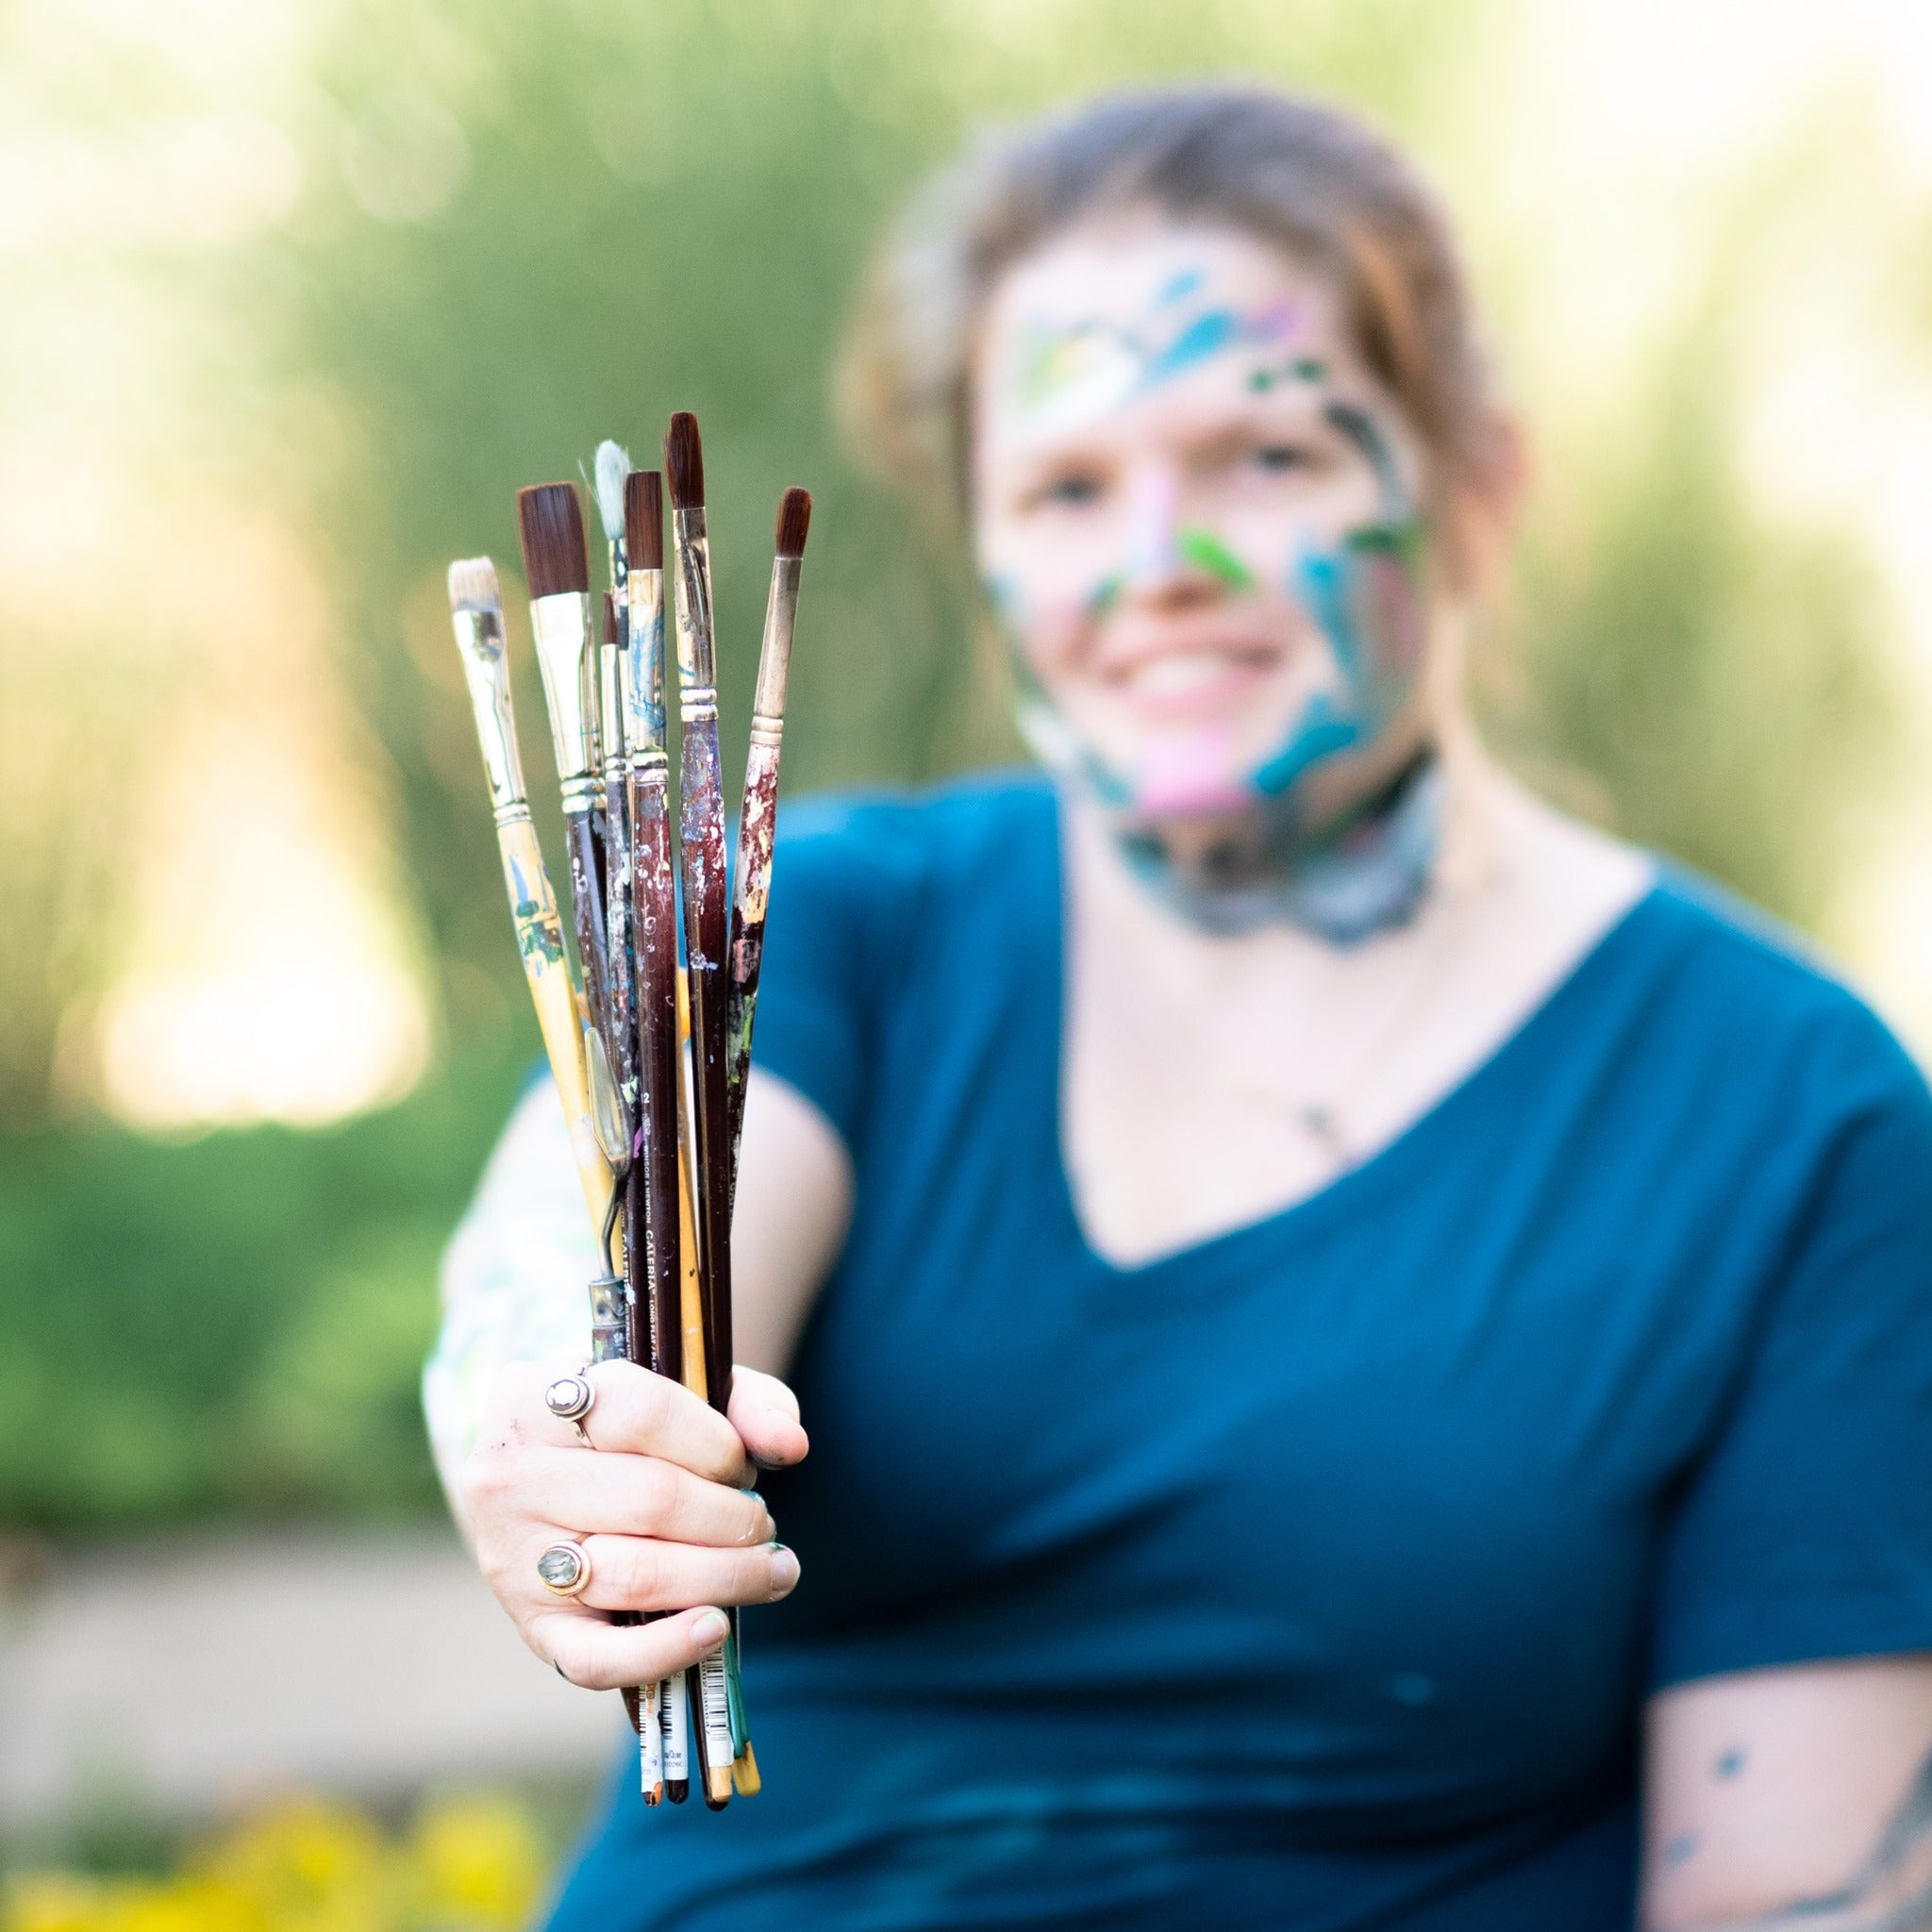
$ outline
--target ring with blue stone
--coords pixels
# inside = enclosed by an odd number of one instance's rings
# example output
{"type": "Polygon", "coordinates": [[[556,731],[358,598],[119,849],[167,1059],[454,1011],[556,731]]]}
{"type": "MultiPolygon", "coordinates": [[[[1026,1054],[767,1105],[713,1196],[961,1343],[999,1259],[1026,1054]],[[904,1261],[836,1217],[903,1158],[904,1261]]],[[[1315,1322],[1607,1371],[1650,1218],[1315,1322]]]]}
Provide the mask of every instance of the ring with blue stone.
{"type": "Polygon", "coordinates": [[[540,1580],[547,1591],[558,1597],[572,1598],[580,1597],[590,1583],[591,1568],[587,1551],[582,1543],[573,1539],[552,1543],[539,1557],[536,1567],[540,1580]]]}

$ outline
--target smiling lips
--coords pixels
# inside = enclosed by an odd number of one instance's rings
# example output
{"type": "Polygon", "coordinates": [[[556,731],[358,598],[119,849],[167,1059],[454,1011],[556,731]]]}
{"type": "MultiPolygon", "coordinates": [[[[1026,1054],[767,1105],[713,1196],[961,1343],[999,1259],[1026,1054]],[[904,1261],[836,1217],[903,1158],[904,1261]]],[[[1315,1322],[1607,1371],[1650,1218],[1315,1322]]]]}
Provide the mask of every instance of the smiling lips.
{"type": "Polygon", "coordinates": [[[1277,647],[1253,642],[1202,642],[1147,648],[1102,659],[1096,668],[1111,692],[1153,724],[1185,720],[1207,722],[1248,699],[1280,671],[1283,655],[1277,647]]]}

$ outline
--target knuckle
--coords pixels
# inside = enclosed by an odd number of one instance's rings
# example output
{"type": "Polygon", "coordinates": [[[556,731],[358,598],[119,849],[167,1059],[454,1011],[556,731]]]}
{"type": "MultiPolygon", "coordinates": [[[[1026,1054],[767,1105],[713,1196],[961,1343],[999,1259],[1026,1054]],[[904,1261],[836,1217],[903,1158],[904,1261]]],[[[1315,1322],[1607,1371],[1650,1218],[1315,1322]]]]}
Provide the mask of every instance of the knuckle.
{"type": "Polygon", "coordinates": [[[660,1547],[650,1540],[631,1539],[628,1542],[619,1580],[626,1607],[654,1607],[665,1585],[665,1563],[660,1547]]]}
{"type": "Polygon", "coordinates": [[[491,1444],[475,1450],[462,1467],[460,1481],[462,1498],[473,1515],[482,1514],[502,1498],[509,1485],[509,1455],[498,1445],[491,1444]]]}
{"type": "Polygon", "coordinates": [[[635,1507],[638,1519],[647,1533],[669,1526],[677,1510],[679,1485],[676,1472],[663,1461],[653,1458],[641,1463],[636,1479],[635,1507]]]}

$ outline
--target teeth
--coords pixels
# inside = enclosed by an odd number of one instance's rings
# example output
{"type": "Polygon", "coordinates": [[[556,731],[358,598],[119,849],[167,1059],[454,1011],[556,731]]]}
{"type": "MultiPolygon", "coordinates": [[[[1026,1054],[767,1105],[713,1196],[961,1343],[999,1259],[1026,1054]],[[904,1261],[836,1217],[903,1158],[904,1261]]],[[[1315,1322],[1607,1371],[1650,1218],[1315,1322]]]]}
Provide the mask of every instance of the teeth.
{"type": "Polygon", "coordinates": [[[1235,660],[1222,654],[1190,654],[1153,658],[1136,666],[1127,674],[1126,682],[1139,691],[1156,694],[1180,694],[1203,689],[1224,678],[1234,666],[1235,660]]]}

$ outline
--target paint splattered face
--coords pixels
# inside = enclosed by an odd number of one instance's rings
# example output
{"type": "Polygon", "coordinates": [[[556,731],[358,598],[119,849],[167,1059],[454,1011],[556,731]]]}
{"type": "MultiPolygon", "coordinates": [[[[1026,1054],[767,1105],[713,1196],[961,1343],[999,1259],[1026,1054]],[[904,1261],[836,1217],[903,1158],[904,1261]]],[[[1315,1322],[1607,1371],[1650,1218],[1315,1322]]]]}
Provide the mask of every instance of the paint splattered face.
{"type": "Polygon", "coordinates": [[[1242,813],[1258,798],[1297,795],[1317,771],[1373,767],[1376,748],[1415,724],[1424,629],[1420,590],[1419,449],[1393,405],[1357,355],[1324,280],[1242,233],[1145,218],[1061,236],[1011,269],[994,291],[976,369],[974,508],[979,566],[1032,685],[1023,721],[1054,763],[1076,763],[1110,802],[1146,822],[1242,813]]]}

